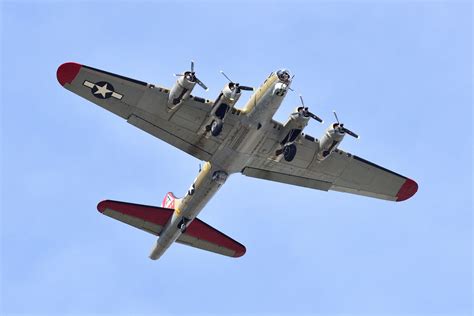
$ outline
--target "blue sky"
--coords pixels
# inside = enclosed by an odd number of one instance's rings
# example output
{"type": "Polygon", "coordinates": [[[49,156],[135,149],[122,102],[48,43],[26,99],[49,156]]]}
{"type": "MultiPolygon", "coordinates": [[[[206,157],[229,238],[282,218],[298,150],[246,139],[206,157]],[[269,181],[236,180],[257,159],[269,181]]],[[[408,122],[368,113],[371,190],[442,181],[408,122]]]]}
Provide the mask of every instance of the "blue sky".
{"type": "MultiPolygon", "coordinates": [[[[1,105],[2,109],[1,284],[1,314],[165,314],[374,315],[469,315],[472,311],[472,6],[471,2],[390,1],[382,3],[362,1],[335,2],[281,1],[223,3],[217,2],[7,2],[2,2],[1,105]],[[72,61],[170,87],[174,79],[171,74],[185,70],[193,58],[200,78],[211,88],[207,93],[201,90],[196,93],[212,100],[227,81],[217,72],[223,68],[230,77],[247,85],[259,85],[271,71],[286,66],[296,75],[293,85],[313,111],[330,123],[334,108],[346,125],[361,135],[361,140],[345,139],[342,148],[418,181],[420,191],[409,201],[394,203],[334,192],[329,193],[248,178],[234,174],[198,217],[245,244],[248,252],[241,259],[231,259],[175,244],[158,263],[147,258],[155,237],[99,214],[95,204],[105,198],[157,205],[168,190],[182,196],[197,174],[199,161],[137,129],[112,114],[63,89],[56,81],[56,68],[63,62],[72,61]]],[[[298,103],[298,94],[290,94],[275,117],[283,121],[298,103]]],[[[326,126],[313,123],[306,131],[319,138],[326,126]]]]}

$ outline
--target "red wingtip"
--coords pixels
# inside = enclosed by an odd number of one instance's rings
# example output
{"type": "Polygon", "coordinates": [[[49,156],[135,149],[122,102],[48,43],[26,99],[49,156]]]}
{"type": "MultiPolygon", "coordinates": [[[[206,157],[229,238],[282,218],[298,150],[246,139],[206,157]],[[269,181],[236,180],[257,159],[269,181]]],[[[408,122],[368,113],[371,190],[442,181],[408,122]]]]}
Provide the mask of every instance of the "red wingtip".
{"type": "Polygon", "coordinates": [[[82,65],[72,62],[68,62],[59,66],[57,70],[57,79],[59,83],[63,86],[67,83],[71,83],[77,75],[81,69],[82,65]]]}
{"type": "Polygon", "coordinates": [[[245,246],[241,245],[241,248],[234,253],[234,257],[237,258],[242,256],[246,253],[246,249],[245,246]]]}
{"type": "Polygon", "coordinates": [[[108,200],[104,200],[100,202],[99,202],[97,206],[98,211],[102,213],[106,210],[107,205],[109,201],[108,200]]]}
{"type": "Polygon", "coordinates": [[[414,195],[417,191],[418,189],[418,185],[414,180],[410,179],[407,178],[405,182],[404,182],[396,196],[397,196],[397,202],[403,201],[408,199],[414,195]]]}

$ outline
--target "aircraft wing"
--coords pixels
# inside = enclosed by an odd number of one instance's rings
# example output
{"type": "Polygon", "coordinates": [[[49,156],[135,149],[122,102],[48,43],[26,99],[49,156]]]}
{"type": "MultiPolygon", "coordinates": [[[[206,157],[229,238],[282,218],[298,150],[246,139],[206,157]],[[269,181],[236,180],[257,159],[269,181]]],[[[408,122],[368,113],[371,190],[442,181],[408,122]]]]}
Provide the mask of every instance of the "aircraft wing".
{"type": "Polygon", "coordinates": [[[167,112],[168,89],[87,66],[74,63],[66,63],[57,68],[57,79],[63,87],[127,120],[131,124],[201,160],[208,161],[220,144],[223,137],[208,139],[197,135],[197,132],[211,111],[213,103],[208,100],[197,97],[189,97],[175,112],[167,112]]]}
{"type": "MultiPolygon", "coordinates": [[[[172,209],[122,202],[106,200],[99,203],[97,207],[101,213],[115,219],[157,236],[159,236],[173,213],[172,209]]],[[[193,247],[223,255],[233,257],[239,257],[245,254],[246,248],[241,244],[214,228],[197,218],[192,221],[185,231],[176,241],[176,242],[193,247]]]]}
{"type": "MultiPolygon", "coordinates": [[[[406,177],[352,154],[337,149],[323,161],[318,161],[315,157],[319,146],[313,137],[307,135],[300,138],[297,144],[297,153],[293,161],[288,162],[283,159],[278,162],[271,155],[276,147],[268,147],[264,151],[271,154],[263,155],[259,152],[241,172],[247,176],[306,187],[325,191],[332,190],[356,194],[393,201],[402,201],[408,199],[416,193],[418,186],[416,182],[406,177]]],[[[271,134],[267,143],[277,145],[278,141],[276,134],[273,140],[271,134]]]]}

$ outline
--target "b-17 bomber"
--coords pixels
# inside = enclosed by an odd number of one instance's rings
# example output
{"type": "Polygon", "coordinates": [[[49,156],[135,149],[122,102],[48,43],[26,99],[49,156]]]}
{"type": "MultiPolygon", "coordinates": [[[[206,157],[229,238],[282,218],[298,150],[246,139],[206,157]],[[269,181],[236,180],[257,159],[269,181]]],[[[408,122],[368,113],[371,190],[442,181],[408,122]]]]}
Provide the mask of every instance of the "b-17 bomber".
{"type": "Polygon", "coordinates": [[[306,107],[300,96],[301,103],[283,124],[272,118],[291,89],[293,78],[288,70],[282,69],[272,72],[257,89],[233,81],[222,71],[227,82],[215,100],[211,101],[191,94],[196,86],[207,90],[207,86],[196,76],[193,61],[189,70],[176,75],[176,81],[171,89],[137,80],[69,61],[57,69],[57,79],[64,88],[125,119],[128,123],[205,162],[184,196],[180,199],[168,191],[159,207],[108,200],[100,202],[97,207],[101,213],[157,236],[157,241],[150,254],[150,258],[156,260],[175,242],[232,257],[239,257],[245,254],[246,247],[196,217],[232,174],[239,173],[249,177],[268,180],[325,191],[331,190],[356,194],[391,201],[403,201],[413,196],[419,187],[415,181],[340,149],[340,145],[346,135],[357,138],[357,134],[342,124],[334,111],[335,121],[329,125],[319,139],[302,132],[311,120],[323,122],[321,118],[306,107]],[[239,108],[235,105],[244,93],[252,93],[243,107],[239,108]]]}

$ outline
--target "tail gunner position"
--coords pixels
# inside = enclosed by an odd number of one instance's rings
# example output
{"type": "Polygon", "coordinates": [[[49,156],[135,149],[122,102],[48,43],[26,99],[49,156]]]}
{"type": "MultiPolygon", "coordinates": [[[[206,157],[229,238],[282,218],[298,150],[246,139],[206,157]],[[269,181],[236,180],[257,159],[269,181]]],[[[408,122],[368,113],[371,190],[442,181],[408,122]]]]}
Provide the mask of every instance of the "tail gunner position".
{"type": "Polygon", "coordinates": [[[243,91],[254,91],[252,87],[240,85],[221,72],[229,80],[214,101],[190,95],[196,84],[207,90],[205,84],[196,77],[193,61],[190,70],[177,75],[177,81],[171,89],[162,87],[75,63],[65,63],[58,68],[57,77],[62,86],[125,119],[131,124],[205,162],[202,168],[183,198],[178,199],[169,191],[160,207],[149,206],[108,200],[98,203],[99,212],[160,237],[149,256],[156,261],[175,242],[233,257],[241,257],[247,249],[241,244],[200,220],[196,217],[231,174],[239,172],[247,176],[327,191],[334,190],[394,201],[404,201],[417,192],[417,184],[413,180],[337,148],[346,134],[358,138],[358,135],[344,127],[335,114],[336,122],[330,125],[319,140],[302,132],[311,118],[323,122],[318,116],[310,112],[301,98],[301,103],[283,124],[272,119],[289,90],[292,78],[289,72],[284,69],[271,73],[259,88],[255,90],[243,108],[239,109],[235,106],[243,91]]]}

